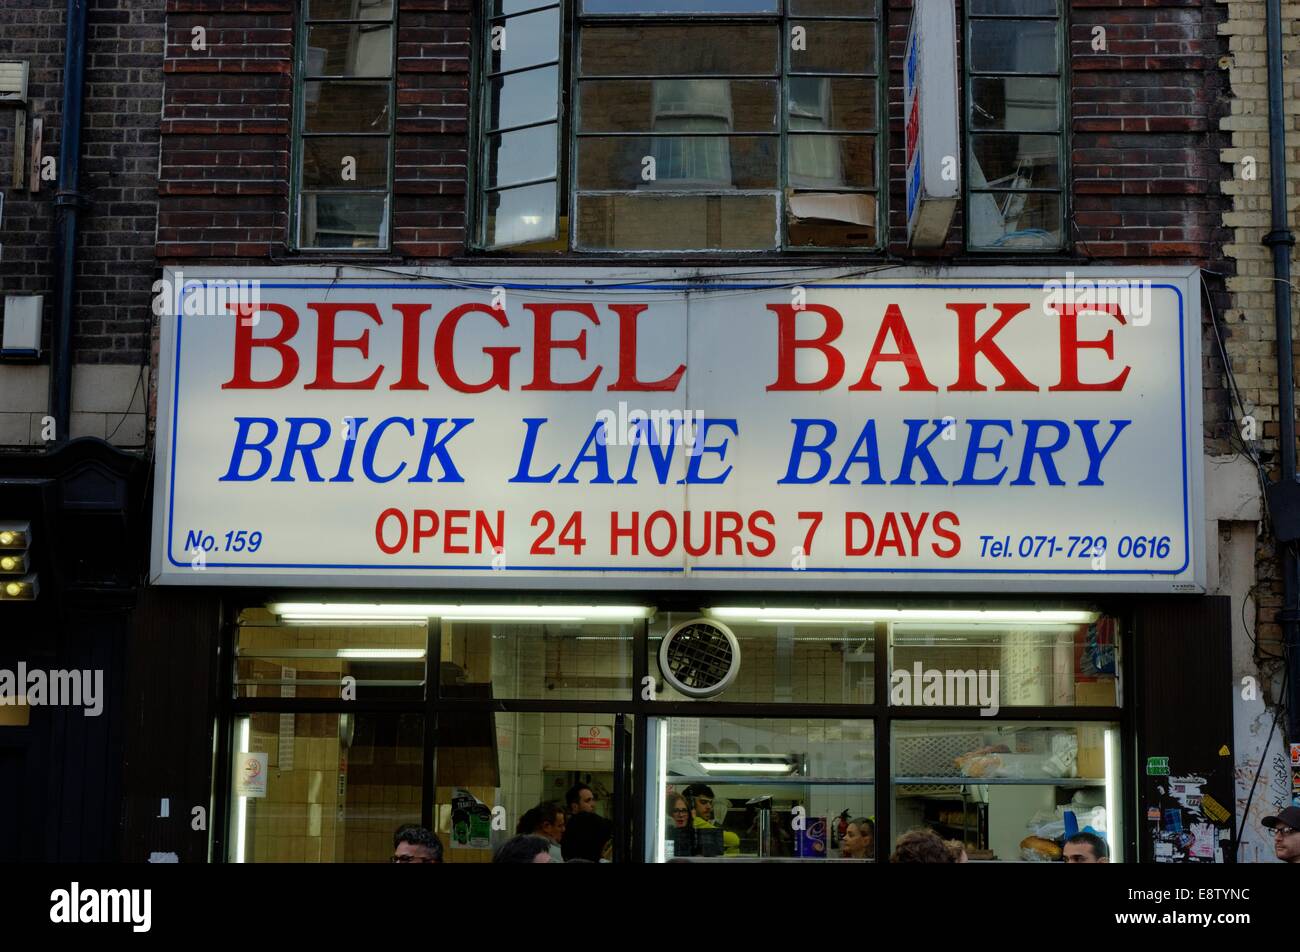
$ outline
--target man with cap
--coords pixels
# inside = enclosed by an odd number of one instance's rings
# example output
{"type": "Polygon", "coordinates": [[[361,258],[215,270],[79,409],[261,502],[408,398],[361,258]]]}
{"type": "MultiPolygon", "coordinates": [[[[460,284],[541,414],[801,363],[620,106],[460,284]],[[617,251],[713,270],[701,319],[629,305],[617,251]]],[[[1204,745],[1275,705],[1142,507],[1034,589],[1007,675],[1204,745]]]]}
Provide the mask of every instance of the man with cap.
{"type": "Polygon", "coordinates": [[[1290,806],[1282,810],[1278,815],[1266,817],[1262,820],[1263,825],[1273,831],[1275,852],[1278,859],[1285,863],[1300,864],[1300,807],[1290,806]]]}

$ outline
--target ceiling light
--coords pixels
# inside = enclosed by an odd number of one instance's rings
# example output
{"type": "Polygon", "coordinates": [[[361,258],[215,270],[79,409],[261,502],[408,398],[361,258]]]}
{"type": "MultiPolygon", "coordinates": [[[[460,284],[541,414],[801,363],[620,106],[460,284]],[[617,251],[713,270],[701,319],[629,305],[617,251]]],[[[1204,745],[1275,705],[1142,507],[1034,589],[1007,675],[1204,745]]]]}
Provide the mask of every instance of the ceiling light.
{"type": "Polygon", "coordinates": [[[1073,610],[1004,610],[936,609],[861,609],[839,608],[757,608],[728,606],[708,609],[708,614],[721,619],[790,624],[816,623],[839,624],[858,622],[894,621],[905,622],[960,622],[1008,625],[1021,624],[1038,624],[1089,623],[1097,618],[1097,612],[1073,610]]]}

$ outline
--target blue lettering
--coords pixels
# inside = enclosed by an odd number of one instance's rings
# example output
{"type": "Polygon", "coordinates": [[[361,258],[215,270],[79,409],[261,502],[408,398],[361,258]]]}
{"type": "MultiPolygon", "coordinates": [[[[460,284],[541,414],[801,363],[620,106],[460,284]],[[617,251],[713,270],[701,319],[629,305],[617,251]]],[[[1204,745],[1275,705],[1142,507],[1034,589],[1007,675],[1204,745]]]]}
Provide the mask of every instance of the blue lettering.
{"type": "Polygon", "coordinates": [[[879,452],[876,434],[875,420],[868,420],[852,449],[838,476],[831,480],[830,484],[846,484],[850,481],[845,476],[855,463],[864,462],[868,464],[868,476],[860,482],[864,485],[885,485],[880,472],[879,452]],[[860,448],[867,450],[866,455],[857,455],[860,448]]]}
{"type": "Polygon", "coordinates": [[[289,425],[289,432],[286,439],[285,451],[280,470],[270,481],[293,482],[292,469],[295,455],[301,455],[308,482],[324,482],[318,471],[313,453],[328,441],[330,434],[330,426],[327,420],[321,418],[303,417],[287,417],[286,421],[289,425]],[[302,430],[305,424],[314,424],[319,432],[313,442],[303,444],[302,439],[302,430]]]}
{"type": "Polygon", "coordinates": [[[613,482],[609,474],[608,457],[606,449],[606,429],[604,421],[597,421],[588,436],[582,448],[567,474],[557,482],[562,483],[577,483],[576,472],[583,463],[592,463],[596,466],[597,474],[590,484],[607,484],[613,482]],[[592,455],[586,455],[590,447],[592,455]]]}
{"type": "Polygon", "coordinates": [[[409,479],[408,483],[423,483],[432,481],[428,471],[432,457],[436,455],[444,474],[437,481],[457,483],[464,481],[446,448],[446,444],[466,426],[473,422],[473,418],[455,418],[451,420],[452,429],[445,437],[438,439],[437,435],[443,423],[448,422],[447,418],[422,418],[426,431],[416,474],[409,479]]]}
{"type": "Polygon", "coordinates": [[[333,482],[354,482],[350,472],[352,461],[358,441],[357,437],[363,424],[368,421],[366,417],[349,418],[352,439],[345,439],[341,459],[336,475],[328,481],[333,482]]]}
{"type": "Polygon", "coordinates": [[[786,474],[777,484],[807,484],[820,482],[830,470],[832,460],[827,449],[836,440],[837,428],[830,420],[818,419],[791,419],[796,428],[786,474]],[[809,453],[815,454],[818,459],[818,468],[812,477],[800,477],[799,472],[803,456],[809,453]],[[818,444],[807,445],[807,436],[812,426],[820,426],[826,435],[818,444]]]}
{"type": "Polygon", "coordinates": [[[235,417],[238,428],[229,468],[219,481],[257,481],[266,474],[272,463],[272,455],[267,446],[276,438],[278,430],[277,424],[271,418],[251,417],[235,417]],[[244,454],[250,450],[258,454],[261,460],[256,471],[248,476],[240,475],[239,470],[244,454]],[[260,424],[266,428],[266,434],[260,442],[249,442],[249,434],[252,424],[260,424]]]}
{"type": "Polygon", "coordinates": [[[948,484],[929,450],[930,444],[941,435],[948,424],[942,419],[930,421],[920,419],[907,419],[903,421],[908,427],[908,434],[898,478],[891,482],[896,485],[915,485],[911,475],[916,461],[920,460],[927,474],[921,485],[944,485],[948,484]],[[934,425],[934,431],[922,443],[917,441],[920,429],[929,421],[934,425]]]}
{"type": "Polygon", "coordinates": [[[720,484],[724,482],[734,467],[729,465],[718,477],[701,477],[700,472],[700,464],[704,453],[716,453],[720,461],[724,460],[729,443],[725,437],[717,447],[707,446],[709,429],[715,426],[729,430],[733,435],[738,436],[738,424],[736,419],[713,419],[701,422],[695,437],[695,444],[688,465],[686,477],[678,482],[692,484],[720,484]]]}
{"type": "Polygon", "coordinates": [[[1096,420],[1075,420],[1075,424],[1079,427],[1089,459],[1088,475],[1078,485],[1104,485],[1099,473],[1102,462],[1121,432],[1131,424],[1132,420],[1112,420],[1113,432],[1104,447],[1098,448],[1094,432],[1100,421],[1096,420]]]}
{"type": "Polygon", "coordinates": [[[401,424],[411,436],[415,436],[415,427],[413,418],[389,417],[379,422],[367,440],[362,460],[362,468],[365,475],[371,482],[384,483],[394,480],[407,467],[405,462],[400,463],[397,469],[387,476],[381,476],[373,470],[378,444],[384,432],[393,424],[401,424]]]}
{"type": "Polygon", "coordinates": [[[986,454],[992,456],[994,461],[1000,461],[1004,441],[1000,439],[991,447],[981,446],[984,429],[991,427],[1001,428],[1009,435],[1013,434],[1012,421],[1005,419],[970,419],[966,421],[971,426],[971,433],[961,477],[952,485],[999,485],[1007,473],[1007,467],[1003,467],[996,476],[988,478],[978,478],[974,475],[979,455],[986,454]]]}
{"type": "Polygon", "coordinates": [[[1024,420],[1027,430],[1025,447],[1018,476],[1009,485],[1037,485],[1031,477],[1034,458],[1039,457],[1049,485],[1061,486],[1066,484],[1058,474],[1053,455],[1064,447],[1069,439],[1069,429],[1063,420],[1024,420]],[[1056,439],[1050,446],[1038,446],[1039,434],[1043,429],[1056,429],[1056,439]]]}
{"type": "Polygon", "coordinates": [[[535,451],[537,436],[541,426],[548,422],[548,418],[526,418],[522,421],[528,426],[519,466],[516,473],[508,482],[543,483],[548,483],[552,482],[560,468],[558,464],[544,475],[534,475],[530,473],[532,457],[535,451]]]}

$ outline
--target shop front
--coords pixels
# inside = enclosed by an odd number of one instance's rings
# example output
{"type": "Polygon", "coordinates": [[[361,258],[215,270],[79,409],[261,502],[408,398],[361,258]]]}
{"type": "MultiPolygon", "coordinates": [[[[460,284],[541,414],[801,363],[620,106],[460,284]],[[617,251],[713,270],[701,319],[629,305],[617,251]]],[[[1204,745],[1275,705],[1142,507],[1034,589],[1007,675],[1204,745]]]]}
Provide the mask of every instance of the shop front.
{"type": "MultiPolygon", "coordinates": [[[[924,826],[962,847],[971,861],[1053,860],[1071,832],[1097,832],[1115,862],[1151,860],[1191,797],[1185,833],[1167,847],[1211,862],[1231,825],[1206,824],[1199,802],[1232,778],[1167,745],[1164,723],[1219,718],[1212,701],[1195,710],[1205,682],[1171,683],[1183,656],[1229,636],[1218,600],[1206,596],[1196,274],[1185,269],[1093,269],[1064,277],[1032,268],[847,277],[825,269],[765,275],[586,269],[367,273],[301,268],[170,273],[175,305],[163,319],[152,582],[215,608],[217,701],[210,854],[215,861],[386,861],[396,827],[415,822],[437,831],[449,861],[485,862],[532,808],[588,786],[614,861],[886,860],[899,833],[924,826]]],[[[1217,655],[1201,674],[1219,678],[1217,655]]]]}

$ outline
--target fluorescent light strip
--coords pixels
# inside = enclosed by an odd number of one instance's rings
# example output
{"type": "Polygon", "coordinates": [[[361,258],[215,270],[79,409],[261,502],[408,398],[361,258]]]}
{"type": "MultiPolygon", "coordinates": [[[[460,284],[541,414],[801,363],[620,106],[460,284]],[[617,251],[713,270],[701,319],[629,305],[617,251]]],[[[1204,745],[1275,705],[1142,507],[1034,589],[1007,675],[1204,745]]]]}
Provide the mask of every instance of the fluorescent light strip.
{"type": "Polygon", "coordinates": [[[343,659],[368,660],[380,661],[389,660],[417,660],[424,659],[426,655],[425,649],[380,649],[344,648],[337,650],[336,657],[343,659]]]}
{"type": "Polygon", "coordinates": [[[789,764],[745,762],[708,762],[700,761],[700,765],[707,771],[723,773],[762,773],[789,774],[794,768],[789,764]]]}
{"type": "Polygon", "coordinates": [[[335,621],[382,623],[387,621],[424,622],[433,617],[449,620],[550,621],[555,620],[590,621],[607,620],[632,620],[646,617],[650,611],[642,606],[521,605],[471,604],[461,605],[429,604],[274,603],[268,606],[269,610],[286,621],[330,622],[335,621]]]}
{"type": "MultiPolygon", "coordinates": [[[[238,796],[236,810],[236,848],[235,863],[245,863],[247,827],[247,796],[238,796]]],[[[251,718],[246,716],[239,719],[239,730],[238,753],[247,753],[250,739],[251,718]]]]}
{"type": "Polygon", "coordinates": [[[723,620],[750,621],[781,623],[831,623],[889,621],[935,622],[979,622],[993,624],[1051,624],[1086,623],[1097,619],[1097,613],[1089,611],[1067,610],[985,610],[939,609],[758,608],[725,606],[708,609],[708,614],[723,620]]]}

